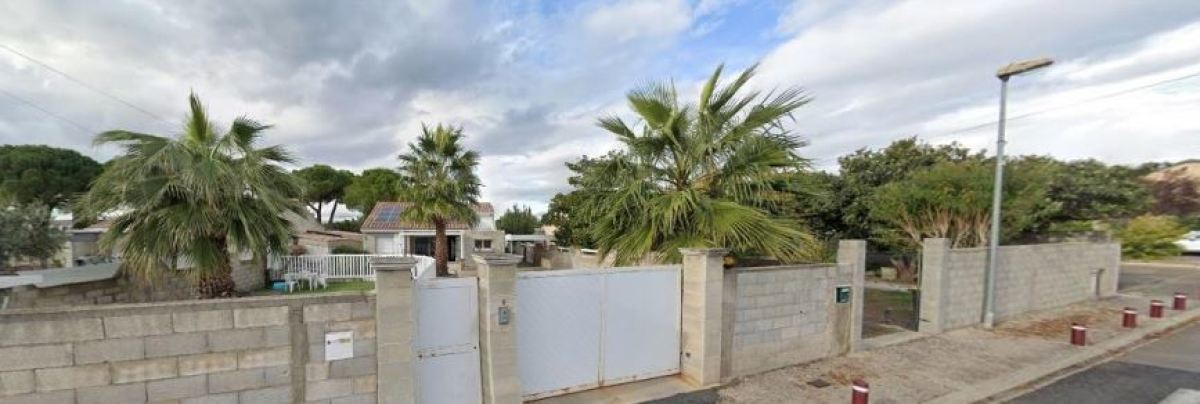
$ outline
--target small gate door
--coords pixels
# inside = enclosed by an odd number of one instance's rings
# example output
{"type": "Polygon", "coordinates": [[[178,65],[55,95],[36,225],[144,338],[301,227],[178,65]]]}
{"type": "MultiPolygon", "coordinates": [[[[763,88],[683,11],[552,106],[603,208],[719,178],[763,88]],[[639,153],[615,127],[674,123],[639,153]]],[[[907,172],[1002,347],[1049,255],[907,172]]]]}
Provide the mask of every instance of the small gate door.
{"type": "Polygon", "coordinates": [[[417,297],[416,351],[417,355],[416,392],[418,403],[481,403],[480,362],[478,343],[478,313],[477,278],[430,278],[417,280],[415,292],[417,297]]]}

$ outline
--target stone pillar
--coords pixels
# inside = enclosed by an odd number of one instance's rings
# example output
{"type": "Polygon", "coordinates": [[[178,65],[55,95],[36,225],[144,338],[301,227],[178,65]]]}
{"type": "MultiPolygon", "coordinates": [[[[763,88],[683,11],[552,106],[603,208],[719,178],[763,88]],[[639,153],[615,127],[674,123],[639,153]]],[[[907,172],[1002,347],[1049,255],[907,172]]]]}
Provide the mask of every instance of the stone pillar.
{"type": "Polygon", "coordinates": [[[522,402],[521,387],[517,363],[516,322],[520,320],[516,308],[516,270],[519,256],[504,254],[477,254],[472,257],[478,272],[479,284],[479,321],[482,393],[484,404],[518,404],[522,402]],[[506,324],[501,324],[501,310],[507,311],[506,324]]]}
{"type": "Polygon", "coordinates": [[[724,277],[723,257],[728,253],[729,249],[710,248],[708,249],[681,249],[683,257],[682,272],[682,298],[681,343],[682,347],[681,372],[684,379],[697,386],[708,386],[720,383],[722,366],[724,277]]]}
{"type": "Polygon", "coordinates": [[[920,297],[918,331],[927,334],[937,334],[944,331],[947,312],[945,306],[948,301],[949,283],[946,260],[948,256],[950,244],[948,239],[942,238],[930,238],[923,241],[919,275],[920,289],[920,297]]]}
{"type": "Polygon", "coordinates": [[[377,361],[377,402],[381,404],[411,404],[416,402],[415,385],[415,323],[416,315],[414,283],[411,272],[417,261],[410,257],[376,257],[371,259],[370,264],[376,273],[376,318],[377,335],[376,339],[377,361]]]}
{"type": "Polygon", "coordinates": [[[834,315],[833,330],[835,334],[834,343],[834,350],[836,354],[844,354],[859,350],[861,343],[863,313],[866,246],[865,240],[839,240],[837,255],[837,268],[834,283],[833,299],[834,315]],[[850,286],[850,301],[846,303],[837,303],[836,288],[850,286]]]}

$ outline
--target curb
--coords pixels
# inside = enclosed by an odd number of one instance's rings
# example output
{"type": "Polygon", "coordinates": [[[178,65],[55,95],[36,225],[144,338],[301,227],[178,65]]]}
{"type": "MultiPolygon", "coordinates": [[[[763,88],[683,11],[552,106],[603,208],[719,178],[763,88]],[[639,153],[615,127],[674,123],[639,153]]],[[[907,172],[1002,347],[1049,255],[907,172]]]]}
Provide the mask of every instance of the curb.
{"type": "Polygon", "coordinates": [[[996,399],[1000,395],[1043,379],[1065,370],[1087,362],[1098,360],[1145,339],[1149,336],[1163,332],[1200,318],[1200,310],[1194,309],[1156,322],[1151,325],[1139,328],[1135,333],[1121,335],[1094,345],[1081,348],[1076,352],[1054,361],[1027,368],[974,385],[967,390],[962,390],[933,399],[927,403],[950,404],[984,402],[996,399]]]}

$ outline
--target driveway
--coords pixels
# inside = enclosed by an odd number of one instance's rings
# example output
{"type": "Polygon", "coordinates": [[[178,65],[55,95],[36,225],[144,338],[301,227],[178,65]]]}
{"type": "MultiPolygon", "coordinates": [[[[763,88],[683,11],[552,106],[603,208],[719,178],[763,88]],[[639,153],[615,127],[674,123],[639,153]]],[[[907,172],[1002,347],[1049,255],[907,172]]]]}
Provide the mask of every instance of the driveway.
{"type": "Polygon", "coordinates": [[[1187,292],[1194,300],[1200,293],[1200,260],[1197,265],[1192,267],[1177,263],[1154,264],[1128,263],[1122,265],[1119,281],[1119,291],[1123,294],[1130,294],[1151,297],[1163,297],[1170,296],[1177,292],[1187,292]]]}
{"type": "Polygon", "coordinates": [[[1195,324],[1165,338],[1144,346],[1112,360],[1067,377],[1016,399],[1010,402],[1025,404],[1060,403],[1134,404],[1141,403],[1158,403],[1171,394],[1181,395],[1200,389],[1200,342],[1200,324],[1195,324]]]}

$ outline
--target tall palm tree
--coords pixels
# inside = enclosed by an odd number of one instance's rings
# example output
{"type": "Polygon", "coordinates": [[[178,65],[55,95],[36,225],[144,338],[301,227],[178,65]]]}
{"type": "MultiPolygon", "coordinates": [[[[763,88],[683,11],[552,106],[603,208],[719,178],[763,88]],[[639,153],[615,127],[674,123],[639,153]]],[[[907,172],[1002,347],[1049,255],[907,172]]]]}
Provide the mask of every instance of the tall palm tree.
{"type": "Polygon", "coordinates": [[[703,87],[695,104],[681,103],[672,83],[652,84],[627,93],[627,102],[640,121],[632,127],[616,115],[599,119],[598,126],[616,135],[624,149],[570,166],[578,175],[571,180],[585,197],[582,208],[591,223],[588,230],[603,257],[613,253],[618,263],[633,263],[652,253],[668,261],[680,261],[679,247],[728,247],[742,253],[764,254],[786,261],[798,261],[813,257],[814,239],[795,222],[772,216],[767,212],[779,199],[780,185],[787,175],[808,168],[809,163],[793,150],[806,144],[784,127],[781,122],[809,100],[798,87],[762,92],[744,88],[756,71],[751,67],[723,86],[720,79],[723,67],[718,67],[703,87]]]}
{"type": "Polygon", "coordinates": [[[88,218],[111,212],[119,212],[100,241],[103,248],[120,250],[124,269],[145,278],[154,278],[165,269],[174,268],[180,260],[192,263],[200,297],[230,297],[234,291],[231,260],[238,251],[253,251],[259,260],[272,253],[285,253],[290,237],[290,224],[280,215],[285,211],[304,212],[296,200],[301,190],[290,174],[278,164],[293,162],[289,152],[280,145],[259,148],[258,144],[268,126],[244,117],[236,118],[226,132],[220,134],[194,93],[189,98],[190,112],[181,135],[172,137],[118,130],[101,133],[95,139],[95,144],[118,144],[124,150],[95,181],[91,189],[80,201],[79,210],[88,218]]]}
{"type": "Polygon", "coordinates": [[[449,247],[446,232],[447,225],[453,221],[474,225],[478,219],[475,209],[481,187],[480,182],[474,171],[478,164],[479,157],[477,152],[465,148],[461,143],[463,139],[462,129],[439,124],[434,129],[422,124],[422,134],[409,146],[409,152],[399,156],[400,165],[399,197],[410,204],[400,215],[403,219],[415,222],[433,224],[435,231],[435,250],[436,270],[437,276],[448,276],[449,247]]]}

